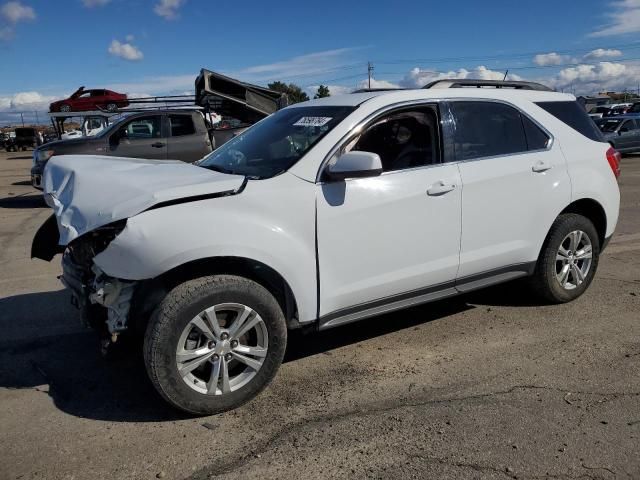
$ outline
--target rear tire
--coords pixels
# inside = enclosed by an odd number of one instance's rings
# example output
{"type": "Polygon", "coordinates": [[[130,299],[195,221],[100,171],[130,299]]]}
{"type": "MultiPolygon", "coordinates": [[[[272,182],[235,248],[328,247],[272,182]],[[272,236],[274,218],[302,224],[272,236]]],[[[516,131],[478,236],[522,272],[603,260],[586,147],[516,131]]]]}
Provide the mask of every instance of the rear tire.
{"type": "Polygon", "coordinates": [[[171,405],[192,414],[211,415],[236,408],[258,395],[273,379],[283,359],[287,338],[286,322],[279,304],[270,292],[257,283],[242,277],[227,275],[216,275],[188,281],[176,287],[167,295],[154,312],[147,327],[144,343],[144,358],[148,374],[157,391],[171,405]]]}
{"type": "Polygon", "coordinates": [[[531,282],[534,292],[542,299],[551,303],[564,303],[574,300],[584,293],[592,281],[598,266],[600,250],[600,242],[598,234],[592,222],[587,218],[578,214],[569,213],[560,215],[553,224],[543,245],[531,282]]]}
{"type": "Polygon", "coordinates": [[[118,107],[119,106],[115,103],[110,103],[106,105],[106,110],[110,112],[114,112],[117,111],[118,107]]]}

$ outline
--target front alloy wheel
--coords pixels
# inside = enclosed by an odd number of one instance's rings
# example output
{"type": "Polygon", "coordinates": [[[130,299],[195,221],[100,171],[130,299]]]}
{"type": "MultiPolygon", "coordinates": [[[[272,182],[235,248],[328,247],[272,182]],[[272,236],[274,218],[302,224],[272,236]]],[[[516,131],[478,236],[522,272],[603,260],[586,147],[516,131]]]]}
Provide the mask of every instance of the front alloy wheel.
{"type": "Polygon", "coordinates": [[[179,340],[176,355],[176,366],[186,384],[197,392],[212,395],[221,395],[238,390],[251,381],[261,369],[269,347],[268,343],[269,335],[264,321],[259,314],[248,306],[235,303],[226,303],[210,307],[199,313],[185,327],[179,340]]]}
{"type": "Polygon", "coordinates": [[[252,399],[273,379],[282,361],[286,347],[287,333],[286,323],[281,307],[273,295],[260,284],[243,277],[228,275],[217,275],[188,281],[171,290],[153,313],[145,334],[144,347],[145,364],[151,381],[163,398],[176,407],[193,414],[214,414],[235,408],[252,399]]]}

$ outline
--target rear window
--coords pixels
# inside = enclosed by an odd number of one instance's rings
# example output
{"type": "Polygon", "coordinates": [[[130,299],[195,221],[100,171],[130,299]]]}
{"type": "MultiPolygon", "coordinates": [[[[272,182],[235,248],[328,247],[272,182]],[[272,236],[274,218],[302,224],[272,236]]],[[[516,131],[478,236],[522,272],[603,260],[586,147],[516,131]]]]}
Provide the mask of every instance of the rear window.
{"type": "Polygon", "coordinates": [[[588,115],[582,106],[575,101],[564,101],[562,102],[541,102],[535,103],[540,107],[589,139],[599,142],[603,142],[604,140],[599,130],[593,121],[588,115]]]}

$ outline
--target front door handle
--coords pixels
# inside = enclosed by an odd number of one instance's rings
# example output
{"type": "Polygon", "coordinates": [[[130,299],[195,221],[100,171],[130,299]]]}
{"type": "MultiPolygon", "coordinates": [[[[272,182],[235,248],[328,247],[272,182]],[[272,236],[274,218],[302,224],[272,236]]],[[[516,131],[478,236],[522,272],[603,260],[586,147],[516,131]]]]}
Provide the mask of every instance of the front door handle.
{"type": "Polygon", "coordinates": [[[532,166],[532,171],[537,173],[541,173],[546,171],[552,168],[552,166],[546,161],[541,160],[537,162],[532,166]]]}
{"type": "Polygon", "coordinates": [[[161,148],[165,146],[165,143],[159,142],[155,142],[157,143],[153,143],[151,146],[155,148],[161,148]]]}
{"type": "Polygon", "coordinates": [[[427,194],[431,196],[437,196],[442,195],[451,191],[455,189],[456,185],[450,183],[446,185],[444,181],[440,180],[429,187],[427,194]]]}

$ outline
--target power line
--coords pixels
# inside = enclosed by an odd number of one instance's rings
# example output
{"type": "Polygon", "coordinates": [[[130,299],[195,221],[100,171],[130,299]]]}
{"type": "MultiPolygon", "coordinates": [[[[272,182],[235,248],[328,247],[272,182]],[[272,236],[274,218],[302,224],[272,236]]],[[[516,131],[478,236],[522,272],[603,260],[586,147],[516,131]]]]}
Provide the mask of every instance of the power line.
{"type": "MultiPolygon", "coordinates": [[[[426,58],[405,59],[395,60],[375,60],[379,64],[387,64],[424,63],[439,63],[471,61],[496,60],[524,58],[529,58],[542,53],[539,51],[535,52],[521,53],[515,53],[489,56],[483,55],[472,56],[454,57],[426,58]]],[[[631,50],[640,49],[640,42],[601,47],[602,50],[626,49],[631,50]]],[[[582,52],[588,53],[597,49],[589,48],[580,48],[582,49],[564,50],[558,50],[551,52],[560,55],[565,55],[576,54],[582,52]]]]}

